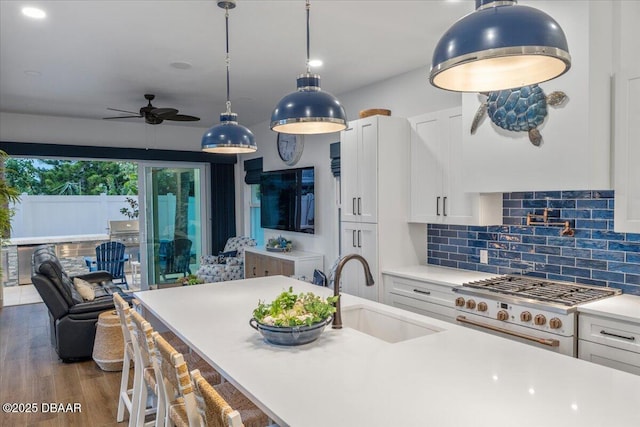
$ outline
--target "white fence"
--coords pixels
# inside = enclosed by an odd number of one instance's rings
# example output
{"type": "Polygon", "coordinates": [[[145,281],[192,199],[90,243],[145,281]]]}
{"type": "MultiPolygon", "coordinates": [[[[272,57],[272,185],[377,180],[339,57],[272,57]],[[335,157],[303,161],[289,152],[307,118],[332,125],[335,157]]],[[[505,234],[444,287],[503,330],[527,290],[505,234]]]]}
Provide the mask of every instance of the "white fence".
{"type": "Polygon", "coordinates": [[[12,220],[12,226],[11,237],[16,238],[50,236],[99,234],[108,235],[108,220],[125,220],[130,219],[119,211],[125,207],[131,209],[125,198],[130,197],[137,200],[137,196],[109,196],[104,194],[96,196],[73,195],[47,196],[22,194],[19,202],[14,206],[16,213],[12,220]]]}

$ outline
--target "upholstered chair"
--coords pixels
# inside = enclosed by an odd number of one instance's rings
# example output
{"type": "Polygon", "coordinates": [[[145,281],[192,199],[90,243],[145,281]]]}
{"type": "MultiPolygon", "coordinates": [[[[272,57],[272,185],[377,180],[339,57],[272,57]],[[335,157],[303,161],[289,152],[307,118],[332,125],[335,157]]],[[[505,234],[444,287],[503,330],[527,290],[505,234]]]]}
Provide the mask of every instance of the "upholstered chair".
{"type": "Polygon", "coordinates": [[[196,273],[197,277],[201,279],[206,283],[243,279],[244,277],[244,256],[245,248],[251,246],[256,246],[256,241],[249,237],[240,236],[229,238],[225,245],[223,252],[219,255],[205,255],[201,257],[201,262],[200,267],[196,273]]]}

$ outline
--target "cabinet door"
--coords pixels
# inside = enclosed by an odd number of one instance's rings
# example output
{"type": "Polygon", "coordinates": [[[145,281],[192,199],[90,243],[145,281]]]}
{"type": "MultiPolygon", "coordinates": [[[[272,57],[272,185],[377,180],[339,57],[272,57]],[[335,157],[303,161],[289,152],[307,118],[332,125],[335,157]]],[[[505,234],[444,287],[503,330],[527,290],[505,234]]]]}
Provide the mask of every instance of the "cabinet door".
{"type": "Polygon", "coordinates": [[[460,107],[439,112],[439,116],[442,132],[442,142],[441,146],[443,166],[443,190],[442,213],[444,222],[454,224],[474,224],[474,212],[477,205],[478,194],[465,192],[463,178],[464,169],[462,163],[462,115],[460,107]]]}
{"type": "Polygon", "coordinates": [[[410,119],[411,128],[410,145],[410,195],[409,218],[410,222],[442,222],[442,186],[443,162],[441,146],[441,126],[438,113],[430,113],[410,119]]]}
{"type": "Polygon", "coordinates": [[[378,191],[377,187],[378,171],[378,130],[379,122],[378,117],[373,117],[357,121],[358,127],[358,183],[359,193],[356,202],[356,206],[359,219],[364,222],[374,223],[377,222],[377,199],[378,191]]]}
{"type": "Polygon", "coordinates": [[[355,125],[341,132],[340,144],[341,156],[341,169],[340,173],[341,191],[341,215],[342,221],[354,221],[358,220],[357,211],[358,185],[358,127],[355,125]]]}
{"type": "Polygon", "coordinates": [[[640,233],[640,169],[638,165],[640,161],[640,144],[638,144],[638,135],[640,135],[640,67],[632,71],[619,73],[615,78],[615,181],[614,185],[615,193],[614,228],[615,232],[640,233]]]}
{"type": "Polygon", "coordinates": [[[253,253],[246,250],[245,255],[245,278],[250,278],[259,277],[258,271],[262,271],[257,267],[259,267],[260,261],[262,257],[258,254],[253,253]]]}
{"type": "Polygon", "coordinates": [[[377,225],[366,223],[342,223],[342,256],[348,255],[354,253],[363,256],[369,265],[371,273],[376,283],[371,287],[367,287],[364,277],[364,271],[363,267],[359,261],[353,260],[347,263],[344,267],[341,274],[341,280],[342,292],[376,301],[378,301],[378,295],[381,285],[378,281],[377,242],[377,225]]]}

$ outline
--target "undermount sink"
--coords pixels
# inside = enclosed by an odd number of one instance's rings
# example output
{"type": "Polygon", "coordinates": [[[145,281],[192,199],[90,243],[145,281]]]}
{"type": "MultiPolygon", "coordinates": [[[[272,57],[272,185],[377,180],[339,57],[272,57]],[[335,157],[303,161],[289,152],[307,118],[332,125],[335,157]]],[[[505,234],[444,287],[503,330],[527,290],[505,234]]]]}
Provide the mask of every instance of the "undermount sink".
{"type": "Polygon", "coordinates": [[[358,331],[390,343],[396,343],[432,334],[443,331],[441,328],[380,309],[361,305],[342,308],[342,318],[343,326],[354,329],[358,331]]]}

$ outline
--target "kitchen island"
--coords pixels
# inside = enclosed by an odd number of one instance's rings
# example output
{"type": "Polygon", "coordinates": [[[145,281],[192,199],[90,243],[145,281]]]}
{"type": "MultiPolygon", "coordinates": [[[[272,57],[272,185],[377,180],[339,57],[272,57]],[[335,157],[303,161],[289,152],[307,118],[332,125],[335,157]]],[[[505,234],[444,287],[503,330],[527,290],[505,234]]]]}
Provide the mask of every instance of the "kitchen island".
{"type": "Polygon", "coordinates": [[[480,426],[513,425],[525,426],[636,427],[640,425],[640,377],[594,364],[348,295],[342,297],[343,314],[355,308],[368,308],[426,326],[430,333],[417,338],[391,343],[348,327],[341,330],[326,329],[316,342],[296,347],[280,347],[269,344],[247,323],[259,300],[269,302],[292,285],[295,293],[311,291],[322,296],[331,295],[331,290],[281,276],[262,278],[140,292],[136,293],[147,314],[156,318],[177,334],[281,426],[480,426]]]}

